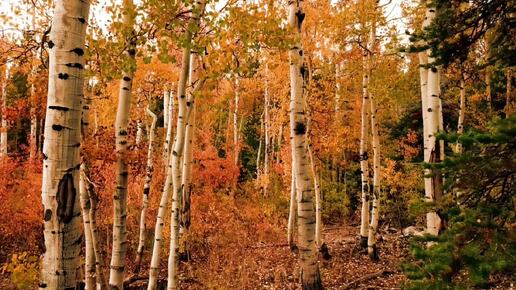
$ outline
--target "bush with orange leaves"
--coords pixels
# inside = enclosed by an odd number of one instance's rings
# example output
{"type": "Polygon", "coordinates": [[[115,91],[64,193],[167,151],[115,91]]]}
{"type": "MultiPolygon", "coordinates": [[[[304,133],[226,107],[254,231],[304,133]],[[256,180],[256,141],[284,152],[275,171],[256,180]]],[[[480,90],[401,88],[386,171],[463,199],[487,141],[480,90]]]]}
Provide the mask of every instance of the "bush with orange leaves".
{"type": "Polygon", "coordinates": [[[0,214],[0,246],[0,263],[5,262],[12,253],[27,251],[34,254],[39,254],[43,246],[42,218],[41,191],[41,162],[24,162],[18,159],[4,158],[0,160],[0,203],[3,209],[2,214],[0,214]]]}

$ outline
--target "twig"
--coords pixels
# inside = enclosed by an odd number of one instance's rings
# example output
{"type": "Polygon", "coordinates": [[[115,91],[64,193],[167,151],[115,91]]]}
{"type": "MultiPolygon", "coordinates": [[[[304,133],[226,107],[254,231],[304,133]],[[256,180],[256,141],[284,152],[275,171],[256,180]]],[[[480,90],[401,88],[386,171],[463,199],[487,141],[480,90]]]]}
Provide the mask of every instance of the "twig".
{"type": "Polygon", "coordinates": [[[382,270],[371,274],[366,275],[355,280],[347,284],[342,288],[340,289],[355,289],[356,284],[372,279],[376,278],[385,274],[389,274],[393,272],[391,272],[386,270],[382,270]]]}

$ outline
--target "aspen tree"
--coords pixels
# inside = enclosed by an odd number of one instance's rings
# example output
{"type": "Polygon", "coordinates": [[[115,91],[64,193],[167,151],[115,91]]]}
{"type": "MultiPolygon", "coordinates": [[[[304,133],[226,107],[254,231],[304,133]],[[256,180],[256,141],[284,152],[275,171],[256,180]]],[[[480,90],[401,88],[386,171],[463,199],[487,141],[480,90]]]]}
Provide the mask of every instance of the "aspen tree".
{"type": "MultiPolygon", "coordinates": [[[[85,156],[81,156],[81,160],[79,182],[79,189],[81,209],[82,214],[85,243],[85,289],[89,290],[96,289],[96,263],[94,249],[92,240],[91,221],[91,206],[90,197],[88,189],[88,183],[86,175],[87,173],[85,156]]],[[[89,127],[89,113],[91,102],[91,96],[85,94],[84,99],[84,104],[82,107],[81,131],[82,143],[87,139],[89,127]]]]}
{"type": "Polygon", "coordinates": [[[163,119],[165,131],[166,131],[169,125],[168,120],[168,115],[169,111],[168,110],[170,98],[170,91],[169,91],[165,89],[163,93],[163,119]]]}
{"type": "Polygon", "coordinates": [[[239,76],[238,73],[235,77],[235,95],[234,99],[233,118],[233,138],[234,152],[235,156],[234,157],[234,161],[235,165],[238,165],[239,159],[240,148],[239,147],[239,138],[238,117],[238,113],[240,94],[240,83],[239,76]]]}
{"type": "Polygon", "coordinates": [[[287,233],[287,239],[289,247],[293,251],[297,250],[297,247],[294,242],[293,233],[295,224],[296,212],[297,199],[296,198],[296,183],[295,168],[295,164],[292,159],[291,180],[290,200],[289,207],[289,213],[287,233]]]}
{"type": "Polygon", "coordinates": [[[8,153],[8,138],[7,140],[8,135],[7,118],[6,114],[7,110],[6,111],[7,103],[7,84],[9,77],[10,62],[5,65],[5,68],[2,80],[1,89],[1,107],[0,116],[1,120],[0,135],[0,157],[6,157],[8,153]]]}
{"type": "MultiPolygon", "coordinates": [[[[29,95],[30,103],[30,124],[29,147],[29,159],[32,160],[35,158],[37,151],[37,122],[38,124],[36,113],[36,103],[35,99],[36,95],[36,87],[34,83],[35,79],[36,71],[36,66],[34,63],[34,58],[36,57],[35,52],[31,57],[30,63],[31,65],[31,69],[30,76],[31,74],[30,96],[29,95]]],[[[31,9],[32,19],[32,27],[33,31],[36,31],[36,15],[35,6],[31,9]]]]}
{"type": "MultiPolygon", "coordinates": [[[[464,131],[464,124],[466,105],[465,82],[465,78],[464,73],[461,66],[460,73],[460,85],[459,89],[460,93],[459,110],[459,113],[457,129],[457,134],[461,135],[464,131]]],[[[455,149],[456,153],[462,153],[463,150],[461,142],[457,142],[455,149]]]]}
{"type": "Polygon", "coordinates": [[[165,163],[168,163],[168,158],[170,155],[170,151],[172,140],[173,131],[174,109],[175,104],[174,99],[175,101],[173,91],[169,90],[165,91],[167,92],[164,97],[170,99],[167,103],[167,107],[164,109],[168,112],[167,113],[166,119],[168,124],[166,128],[166,135],[164,147],[164,156],[165,163]]]}
{"type": "Polygon", "coordinates": [[[201,0],[196,2],[192,8],[192,16],[187,27],[185,34],[185,46],[183,49],[182,66],[178,88],[178,104],[179,108],[175,139],[170,162],[171,167],[173,194],[172,198],[171,223],[171,234],[170,249],[168,263],[168,278],[167,289],[177,289],[177,282],[176,277],[178,265],[177,253],[179,238],[179,206],[181,202],[183,191],[181,184],[181,174],[180,161],[183,156],[185,145],[185,141],[186,121],[189,117],[191,104],[188,104],[186,97],[186,88],[188,76],[190,69],[190,61],[192,38],[199,26],[201,16],[204,11],[205,1],[201,0]]]}
{"type": "Polygon", "coordinates": [[[290,121],[291,143],[292,152],[296,176],[297,190],[299,191],[298,202],[298,233],[299,261],[301,270],[300,278],[302,289],[323,289],[317,258],[317,253],[315,243],[315,214],[312,201],[314,190],[313,180],[310,175],[309,161],[307,159],[308,152],[306,144],[307,122],[305,114],[304,91],[304,78],[307,74],[306,68],[303,61],[302,30],[302,24],[305,17],[303,10],[303,0],[290,0],[288,3],[288,23],[294,42],[289,50],[290,72],[290,121]]]}
{"type": "Polygon", "coordinates": [[[261,157],[262,146],[264,135],[264,113],[262,113],[260,117],[260,128],[259,143],[258,152],[257,150],[256,168],[257,180],[261,179],[260,178],[260,174],[261,168],[260,169],[261,157]]]}
{"type": "MultiPolygon", "coordinates": [[[[373,157],[373,182],[370,191],[373,199],[372,201],[371,218],[369,226],[367,246],[369,255],[372,260],[378,260],[378,254],[376,244],[376,235],[377,231],[380,207],[380,196],[381,192],[380,185],[381,169],[380,148],[380,144],[378,128],[377,111],[376,101],[373,94],[368,90],[368,94],[370,105],[371,128],[373,157]]],[[[378,2],[374,0],[374,5],[373,16],[371,20],[371,26],[368,44],[367,61],[366,66],[368,77],[368,85],[371,83],[372,73],[373,52],[376,41],[376,11],[378,2]]]]}
{"type": "Polygon", "coordinates": [[[182,196],[181,197],[180,236],[179,236],[181,244],[179,250],[181,254],[187,257],[189,256],[188,246],[186,241],[188,236],[191,222],[191,186],[193,155],[193,145],[195,129],[196,108],[195,103],[195,96],[200,88],[202,82],[199,78],[198,73],[198,57],[196,53],[192,51],[190,58],[190,70],[189,74],[190,90],[187,101],[187,107],[188,113],[185,126],[184,153],[182,166],[181,185],[182,196]]]}
{"type": "Polygon", "coordinates": [[[362,248],[367,248],[368,233],[368,229],[370,217],[370,183],[368,143],[369,143],[370,106],[369,95],[369,78],[368,57],[369,53],[366,48],[364,51],[363,55],[364,71],[362,85],[362,98],[361,121],[360,152],[361,185],[361,215],[360,238],[360,244],[362,248]]]}
{"type": "Polygon", "coordinates": [[[149,198],[150,191],[154,168],[153,163],[154,162],[153,158],[155,142],[155,133],[156,129],[157,117],[155,113],[153,113],[147,106],[146,110],[147,114],[151,117],[151,124],[149,134],[148,147],[147,158],[146,171],[146,175],[143,192],[142,207],[140,216],[139,235],[139,243],[137,249],[136,268],[135,272],[138,273],[140,270],[141,263],[146,240],[146,231],[147,229],[146,220],[149,198]]]}
{"type": "MultiPolygon", "coordinates": [[[[436,141],[436,135],[439,131],[439,114],[443,113],[439,110],[439,68],[434,65],[435,59],[431,54],[431,50],[426,50],[427,63],[430,68],[426,70],[427,74],[426,108],[427,116],[424,131],[426,135],[427,143],[425,147],[425,162],[432,164],[439,162],[440,155],[439,142],[436,141]]],[[[439,170],[425,170],[425,197],[428,202],[435,202],[440,200],[442,195],[442,177],[439,170]]],[[[438,235],[441,225],[440,217],[432,210],[427,213],[427,232],[432,235],[438,235]]],[[[426,10],[425,17],[423,24],[423,29],[427,28],[435,17],[436,12],[435,7],[428,6],[426,10]]]]}
{"type": "Polygon", "coordinates": [[[123,69],[120,85],[117,113],[115,123],[115,134],[116,150],[117,168],[116,191],[113,197],[114,212],[113,229],[113,241],[109,280],[110,287],[117,289],[123,289],[123,285],[125,270],[125,259],[127,248],[127,231],[126,227],[127,219],[127,202],[128,170],[127,159],[128,135],[128,126],[131,100],[132,88],[136,50],[136,40],[133,29],[135,8],[132,0],[123,0],[124,18],[124,25],[127,25],[126,33],[127,49],[124,54],[130,66],[123,69]]]}
{"type": "Polygon", "coordinates": [[[270,116],[269,109],[270,105],[269,86],[268,77],[269,73],[268,64],[267,62],[265,65],[265,77],[264,100],[264,131],[265,139],[264,146],[265,144],[264,151],[264,173],[266,180],[264,187],[264,195],[266,196],[268,191],[269,179],[269,173],[270,163],[269,159],[270,153],[270,148],[271,150],[270,143],[271,140],[270,135],[270,116]]]}
{"type": "Polygon", "coordinates": [[[89,11],[89,1],[69,0],[56,0],[48,44],[49,50],[49,77],[45,127],[45,140],[43,148],[43,164],[42,193],[45,251],[42,259],[39,289],[74,289],[77,285],[77,276],[80,270],[80,255],[82,236],[80,227],[79,182],[81,112],[83,92],[83,80],[85,37],[89,11]]]}

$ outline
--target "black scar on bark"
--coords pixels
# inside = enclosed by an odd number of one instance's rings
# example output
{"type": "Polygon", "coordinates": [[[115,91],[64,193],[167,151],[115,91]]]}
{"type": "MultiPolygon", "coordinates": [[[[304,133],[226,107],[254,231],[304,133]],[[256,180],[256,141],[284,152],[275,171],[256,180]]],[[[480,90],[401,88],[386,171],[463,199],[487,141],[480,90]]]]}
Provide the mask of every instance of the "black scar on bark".
{"type": "Polygon", "coordinates": [[[81,48],[75,48],[71,50],[70,51],[70,52],[74,52],[75,53],[79,56],[83,56],[84,54],[84,50],[81,48]]]}
{"type": "Polygon", "coordinates": [[[43,282],[42,282],[37,286],[40,288],[46,288],[47,286],[47,284],[43,282]]]}
{"type": "Polygon", "coordinates": [[[49,221],[51,219],[52,215],[52,211],[50,209],[46,209],[44,213],[44,221],[49,221]]]}
{"type": "Polygon", "coordinates": [[[79,19],[78,17],[78,21],[84,24],[86,21],[84,17],[80,17],[79,19]]]}
{"type": "Polygon", "coordinates": [[[295,126],[294,131],[296,135],[304,135],[306,132],[306,127],[304,123],[300,122],[296,122],[295,126]]]}
{"type": "Polygon", "coordinates": [[[120,130],[119,133],[120,136],[124,136],[128,135],[128,132],[125,130],[120,130]]]}
{"type": "Polygon", "coordinates": [[[65,127],[61,125],[57,124],[53,124],[52,127],[52,129],[56,131],[60,131],[64,129],[65,127]]]}
{"type": "Polygon", "coordinates": [[[136,54],[136,50],[134,49],[130,49],[129,48],[128,53],[130,56],[135,56],[136,54]]]}
{"type": "Polygon", "coordinates": [[[437,73],[437,68],[436,67],[432,67],[431,70],[433,73],[437,73]]]}
{"type": "Polygon", "coordinates": [[[51,105],[50,104],[49,109],[51,109],[61,111],[65,111],[63,112],[69,111],[69,108],[61,106],[51,105]]]}
{"type": "Polygon", "coordinates": [[[144,188],[144,195],[147,195],[148,197],[150,190],[150,188],[144,188]]]}
{"type": "Polygon", "coordinates": [[[126,91],[129,91],[129,88],[125,87],[121,88],[126,91]]]}
{"type": "Polygon", "coordinates": [[[50,40],[48,43],[48,46],[51,50],[53,48],[55,44],[54,45],[53,41],[50,40]]]}
{"type": "Polygon", "coordinates": [[[298,22],[298,28],[300,29],[304,20],[305,16],[305,12],[304,14],[303,12],[298,10],[295,14],[297,18],[298,22]]]}
{"type": "Polygon", "coordinates": [[[68,79],[69,75],[66,73],[59,73],[58,76],[59,79],[63,79],[64,80],[68,79]]]}
{"type": "Polygon", "coordinates": [[[129,81],[132,79],[130,77],[126,76],[124,76],[123,79],[125,81],[129,81]]]}
{"type": "Polygon", "coordinates": [[[72,220],[76,194],[76,190],[74,186],[73,175],[67,172],[59,182],[56,197],[58,205],[57,210],[57,215],[60,222],[67,224],[72,220]]]}

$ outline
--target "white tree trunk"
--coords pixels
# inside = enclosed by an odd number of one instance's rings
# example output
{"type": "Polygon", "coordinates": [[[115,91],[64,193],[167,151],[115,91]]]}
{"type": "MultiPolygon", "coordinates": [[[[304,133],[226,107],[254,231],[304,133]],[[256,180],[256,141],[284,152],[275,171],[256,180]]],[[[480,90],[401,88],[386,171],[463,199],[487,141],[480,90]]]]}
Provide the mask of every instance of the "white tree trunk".
{"type": "Polygon", "coordinates": [[[143,123],[141,119],[138,119],[137,122],[137,128],[135,140],[135,145],[138,146],[142,143],[143,139],[143,123]]]}
{"type": "Polygon", "coordinates": [[[264,135],[264,114],[262,113],[260,120],[260,128],[259,143],[258,152],[257,150],[256,168],[257,180],[261,179],[260,178],[261,172],[260,163],[261,165],[261,156],[262,146],[264,135]]]}
{"type": "Polygon", "coordinates": [[[296,197],[297,196],[296,191],[295,167],[295,163],[292,159],[291,188],[290,194],[289,213],[287,235],[288,244],[291,250],[293,251],[298,248],[297,247],[294,242],[293,234],[295,225],[296,211],[297,200],[296,197]]]}
{"type": "Polygon", "coordinates": [[[302,35],[301,29],[305,15],[303,11],[303,0],[296,0],[294,1],[289,1],[289,8],[288,23],[295,40],[295,42],[289,50],[290,72],[290,124],[292,152],[296,176],[297,190],[299,191],[298,204],[298,232],[299,262],[301,270],[300,278],[302,289],[323,289],[318,265],[315,241],[315,214],[312,200],[314,193],[314,188],[313,179],[310,175],[310,172],[306,142],[307,122],[305,114],[304,89],[304,77],[307,73],[303,60],[302,35]]]}
{"type": "MultiPolygon", "coordinates": [[[[439,122],[441,111],[440,112],[439,97],[439,67],[433,66],[427,70],[428,75],[427,80],[428,80],[426,97],[427,97],[426,105],[427,107],[427,129],[425,130],[428,135],[427,146],[428,151],[425,155],[425,162],[430,163],[435,163],[439,162],[440,153],[439,144],[436,140],[436,135],[439,131],[439,122]]],[[[425,199],[430,202],[435,202],[439,201],[442,195],[442,176],[438,170],[431,170],[432,176],[428,178],[429,180],[429,188],[425,188],[425,199]]],[[[440,219],[436,213],[432,211],[427,213],[427,232],[432,235],[438,235],[441,227],[441,223],[440,219]]],[[[428,7],[426,13],[423,28],[429,25],[433,20],[435,16],[435,7],[428,7]]],[[[427,54],[428,64],[431,65],[436,61],[431,55],[431,51],[428,49],[427,54]]]]}
{"type": "Polygon", "coordinates": [[[146,232],[147,228],[146,221],[147,212],[152,179],[154,170],[153,161],[154,148],[157,117],[147,106],[146,112],[151,118],[151,125],[149,135],[147,160],[146,171],[146,175],[143,192],[142,207],[140,216],[139,239],[139,243],[137,249],[136,268],[135,272],[138,273],[140,270],[141,263],[143,258],[143,253],[145,245],[146,239],[146,232]]]}
{"type": "Polygon", "coordinates": [[[79,186],[81,207],[82,213],[83,225],[85,240],[85,289],[87,290],[96,289],[96,266],[95,255],[92,241],[91,220],[90,222],[91,212],[91,205],[88,190],[88,186],[87,181],[85,177],[85,164],[82,162],[80,170],[80,177],[79,186]]]}
{"type": "MultiPolygon", "coordinates": [[[[98,197],[93,188],[93,186],[88,179],[88,188],[91,208],[90,209],[90,220],[91,236],[95,258],[96,264],[96,277],[97,289],[107,289],[108,285],[107,276],[106,277],[107,268],[102,251],[101,246],[98,229],[96,222],[96,212],[98,201],[98,197]]],[[[87,174],[85,176],[87,179],[87,174]]]]}
{"type": "Polygon", "coordinates": [[[360,243],[362,248],[366,248],[367,246],[370,206],[370,182],[368,145],[369,141],[369,126],[370,122],[369,93],[368,89],[369,81],[369,68],[367,64],[368,60],[368,52],[364,51],[363,61],[364,63],[364,72],[362,84],[363,86],[362,98],[361,121],[360,155],[361,181],[361,200],[362,204],[361,209],[360,243]]]}
{"type": "MultiPolygon", "coordinates": [[[[117,159],[117,184],[116,191],[113,197],[114,216],[113,223],[113,238],[112,253],[110,267],[109,283],[110,287],[117,289],[123,289],[123,284],[125,272],[125,259],[127,248],[127,228],[126,230],[127,216],[128,170],[127,159],[128,135],[128,125],[129,119],[134,69],[132,68],[123,72],[120,84],[119,96],[115,126],[116,157],[117,159]]],[[[131,64],[135,64],[136,46],[135,39],[131,38],[125,55],[131,64]]],[[[131,34],[133,34],[131,26],[134,20],[132,17],[133,13],[125,13],[124,20],[131,34]]],[[[130,10],[134,9],[132,0],[123,0],[124,10],[130,10]]]]}
{"type": "Polygon", "coordinates": [[[269,72],[268,65],[266,62],[265,67],[265,80],[264,103],[264,131],[265,139],[264,146],[265,144],[264,151],[264,174],[266,179],[264,186],[264,194],[266,197],[268,192],[269,178],[269,173],[270,163],[269,159],[271,150],[270,141],[271,141],[270,132],[270,115],[269,110],[270,104],[269,87],[268,76],[269,72]]]}
{"type": "Polygon", "coordinates": [[[341,65],[338,63],[336,63],[335,66],[335,82],[336,86],[335,91],[335,113],[339,113],[340,112],[341,100],[340,94],[341,90],[340,80],[341,74],[341,65]]]}
{"type": "MultiPolygon", "coordinates": [[[[373,94],[371,94],[369,87],[372,77],[373,52],[375,48],[376,38],[376,20],[374,17],[371,21],[371,28],[369,34],[369,38],[367,46],[366,64],[367,84],[367,95],[370,105],[370,115],[373,156],[373,178],[372,187],[370,183],[369,192],[372,196],[372,206],[368,231],[368,241],[367,239],[368,254],[372,260],[378,260],[378,254],[376,246],[376,236],[379,218],[380,202],[380,186],[381,168],[379,131],[378,129],[377,110],[376,101],[373,94]]],[[[377,3],[375,3],[374,10],[376,10],[377,3]]]]}
{"type": "Polygon", "coordinates": [[[0,157],[7,157],[8,151],[8,130],[6,114],[7,104],[7,84],[9,80],[9,64],[6,64],[1,86],[1,109],[0,116],[1,120],[0,135],[0,157]]]}
{"type": "MultiPolygon", "coordinates": [[[[89,290],[96,289],[96,265],[94,249],[92,241],[91,220],[91,206],[90,197],[88,189],[88,183],[86,175],[87,160],[84,160],[86,156],[81,156],[81,161],[79,186],[80,200],[82,214],[85,243],[85,289],[89,290]]],[[[91,103],[91,96],[84,95],[84,104],[82,107],[81,132],[82,142],[86,141],[88,137],[89,123],[89,111],[91,103]]]]}
{"type": "Polygon", "coordinates": [[[312,152],[311,146],[312,145],[308,144],[308,152],[310,163],[311,170],[314,180],[315,202],[316,219],[315,230],[315,239],[316,245],[320,248],[324,247],[323,246],[322,234],[322,230],[323,224],[322,226],[321,209],[321,205],[320,186],[312,152]]]}
{"type": "Polygon", "coordinates": [[[239,137],[238,116],[238,112],[240,93],[239,95],[240,87],[240,82],[238,74],[235,78],[235,95],[234,99],[233,120],[233,134],[234,156],[234,162],[236,166],[237,164],[238,166],[240,149],[239,144],[239,137]]]}
{"type": "Polygon", "coordinates": [[[164,103],[163,110],[164,125],[165,131],[166,131],[170,123],[169,122],[169,117],[168,119],[169,113],[169,108],[170,96],[171,92],[169,90],[165,89],[163,95],[163,105],[164,103]]]}
{"type": "Polygon", "coordinates": [[[167,115],[167,120],[168,124],[166,128],[166,135],[164,147],[164,157],[165,163],[168,163],[168,159],[170,156],[170,149],[172,145],[172,141],[173,131],[174,126],[172,125],[174,121],[174,112],[175,102],[174,93],[170,90],[169,90],[165,97],[169,97],[169,101],[167,103],[168,107],[166,107],[167,115]]]}
{"type": "Polygon", "coordinates": [[[80,253],[82,237],[80,225],[80,208],[78,195],[79,185],[79,160],[81,119],[83,88],[84,49],[86,28],[88,20],[89,8],[89,2],[76,0],[56,0],[49,41],[49,78],[43,153],[42,199],[44,212],[44,229],[45,251],[43,258],[39,285],[39,289],[74,289],[77,285],[77,278],[80,272],[80,253]]]}
{"type": "MultiPolygon", "coordinates": [[[[465,83],[464,74],[461,69],[461,73],[460,88],[460,98],[459,113],[457,130],[457,134],[462,135],[464,131],[464,124],[466,105],[465,83]]],[[[462,153],[463,149],[461,142],[457,142],[455,149],[456,153],[462,153]]]]}

